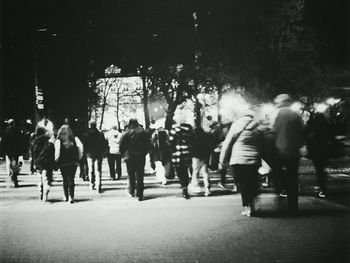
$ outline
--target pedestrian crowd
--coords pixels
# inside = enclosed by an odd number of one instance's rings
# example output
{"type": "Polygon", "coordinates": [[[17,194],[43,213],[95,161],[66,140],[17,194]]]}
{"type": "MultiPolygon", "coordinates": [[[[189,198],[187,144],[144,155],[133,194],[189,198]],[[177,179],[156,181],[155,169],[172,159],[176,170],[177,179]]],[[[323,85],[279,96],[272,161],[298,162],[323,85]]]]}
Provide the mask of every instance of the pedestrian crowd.
{"type": "MultiPolygon", "coordinates": [[[[157,180],[163,185],[167,184],[170,177],[178,176],[183,198],[189,199],[191,193],[201,193],[200,175],[203,179],[205,197],[212,194],[209,169],[220,172],[219,186],[225,187],[227,173],[232,172],[235,184],[241,194],[243,210],[241,214],[247,216],[255,215],[255,200],[259,192],[259,169],[263,162],[271,167],[271,182],[279,195],[287,198],[288,212],[294,216],[298,211],[298,170],[301,154],[300,149],[305,144],[308,150],[308,157],[314,162],[320,188],[319,197],[325,197],[327,193],[325,167],[328,157],[327,153],[332,136],[328,121],[322,113],[313,113],[305,125],[299,113],[291,109],[292,99],[288,94],[280,94],[274,100],[276,109],[269,121],[258,119],[254,110],[242,107],[235,108],[233,124],[225,125],[215,121],[211,123],[209,132],[200,127],[193,127],[187,120],[187,116],[183,114],[174,117],[174,122],[170,130],[166,130],[164,125],[152,125],[146,130],[138,123],[137,119],[131,119],[123,132],[115,125],[105,134],[98,129],[95,121],[91,120],[87,131],[71,128],[68,120],[59,129],[55,138],[52,122],[45,117],[38,124],[30,139],[31,171],[38,174],[39,197],[41,201],[47,201],[53,177],[53,171],[59,169],[62,175],[64,200],[70,203],[74,203],[75,174],[79,165],[80,177],[84,180],[88,180],[90,188],[98,193],[102,193],[102,161],[106,154],[111,180],[119,180],[122,175],[122,159],[126,163],[128,183],[127,192],[130,197],[136,197],[140,201],[144,200],[144,182],[146,157],[149,153],[151,165],[155,172],[157,180]]],[[[22,133],[11,119],[1,141],[2,150],[5,154],[7,173],[13,187],[18,187],[17,176],[23,161],[21,159],[25,145],[22,133]]]]}

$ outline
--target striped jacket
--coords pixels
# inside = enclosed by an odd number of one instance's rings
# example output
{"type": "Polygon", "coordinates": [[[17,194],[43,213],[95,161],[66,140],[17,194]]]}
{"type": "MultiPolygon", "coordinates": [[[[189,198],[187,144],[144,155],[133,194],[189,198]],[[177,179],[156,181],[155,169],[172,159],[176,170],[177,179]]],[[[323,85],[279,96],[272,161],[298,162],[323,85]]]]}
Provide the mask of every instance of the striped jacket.
{"type": "Polygon", "coordinates": [[[191,165],[192,159],[192,151],[191,147],[193,138],[193,130],[191,125],[182,123],[184,124],[177,124],[173,125],[169,135],[169,139],[171,152],[171,161],[174,166],[187,166],[191,165]]]}

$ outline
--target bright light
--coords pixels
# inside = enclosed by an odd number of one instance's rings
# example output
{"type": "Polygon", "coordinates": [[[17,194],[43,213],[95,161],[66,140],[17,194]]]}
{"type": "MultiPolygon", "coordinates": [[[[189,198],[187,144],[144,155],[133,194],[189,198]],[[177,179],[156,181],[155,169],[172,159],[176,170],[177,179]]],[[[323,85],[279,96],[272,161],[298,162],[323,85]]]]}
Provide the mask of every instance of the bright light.
{"type": "Polygon", "coordinates": [[[241,95],[233,93],[223,95],[219,103],[220,103],[220,114],[224,117],[222,118],[230,119],[231,121],[237,118],[237,114],[241,113],[241,112],[246,110],[249,109],[249,105],[241,95]]]}
{"type": "Polygon", "coordinates": [[[340,99],[330,98],[329,97],[326,101],[327,104],[332,106],[340,102],[340,99]]]}
{"type": "Polygon", "coordinates": [[[262,104],[261,106],[261,110],[262,114],[266,116],[267,115],[272,114],[270,113],[274,112],[275,108],[273,105],[274,104],[268,103],[270,104],[262,104]]]}
{"type": "Polygon", "coordinates": [[[301,110],[302,106],[300,102],[296,102],[292,104],[291,107],[292,110],[297,112],[301,110]]]}
{"type": "Polygon", "coordinates": [[[154,112],[157,112],[158,110],[158,108],[154,108],[154,112]]]}
{"type": "Polygon", "coordinates": [[[28,124],[32,124],[32,123],[31,119],[27,119],[26,121],[28,124]]]}
{"type": "Polygon", "coordinates": [[[324,103],[318,103],[314,104],[314,106],[315,112],[319,112],[321,113],[325,112],[328,108],[328,105],[324,103]]]}

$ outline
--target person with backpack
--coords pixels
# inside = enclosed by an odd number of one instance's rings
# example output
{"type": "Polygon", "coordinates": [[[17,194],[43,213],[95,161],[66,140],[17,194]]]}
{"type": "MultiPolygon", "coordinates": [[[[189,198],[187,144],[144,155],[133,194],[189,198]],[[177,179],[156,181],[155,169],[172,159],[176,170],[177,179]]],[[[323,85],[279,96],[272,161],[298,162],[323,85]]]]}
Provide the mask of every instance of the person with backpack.
{"type": "Polygon", "coordinates": [[[55,151],[54,145],[53,141],[51,137],[51,132],[47,130],[43,127],[37,126],[35,133],[35,138],[31,144],[31,151],[33,155],[32,157],[33,161],[33,166],[34,171],[38,171],[39,179],[38,188],[39,186],[39,195],[40,201],[46,202],[48,199],[48,195],[50,190],[52,179],[52,172],[55,165],[54,155],[55,151]]]}
{"type": "Polygon", "coordinates": [[[61,126],[58,132],[56,141],[55,142],[55,161],[57,162],[61,172],[63,180],[63,186],[65,201],[69,201],[70,203],[74,203],[74,191],[75,185],[74,181],[76,170],[80,160],[83,155],[83,146],[81,142],[78,137],[75,137],[71,129],[68,125],[65,124],[61,126]]]}

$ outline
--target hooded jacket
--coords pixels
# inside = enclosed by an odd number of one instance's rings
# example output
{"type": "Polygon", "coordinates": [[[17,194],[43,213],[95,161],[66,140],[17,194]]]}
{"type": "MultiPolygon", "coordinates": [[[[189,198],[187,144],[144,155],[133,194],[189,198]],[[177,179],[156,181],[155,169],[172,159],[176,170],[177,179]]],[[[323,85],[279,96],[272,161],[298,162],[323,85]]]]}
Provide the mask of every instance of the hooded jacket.
{"type": "Polygon", "coordinates": [[[223,143],[220,155],[220,163],[224,163],[229,162],[230,165],[240,164],[249,165],[260,165],[261,157],[260,159],[261,136],[262,135],[259,129],[257,129],[258,125],[253,119],[253,117],[250,113],[241,117],[235,122],[231,126],[229,131],[223,143]]]}

